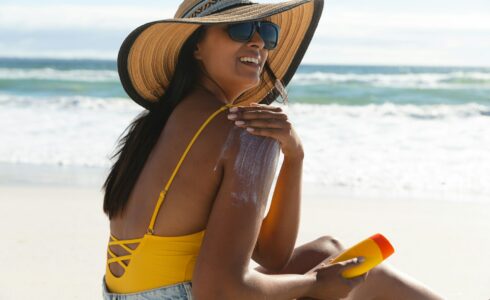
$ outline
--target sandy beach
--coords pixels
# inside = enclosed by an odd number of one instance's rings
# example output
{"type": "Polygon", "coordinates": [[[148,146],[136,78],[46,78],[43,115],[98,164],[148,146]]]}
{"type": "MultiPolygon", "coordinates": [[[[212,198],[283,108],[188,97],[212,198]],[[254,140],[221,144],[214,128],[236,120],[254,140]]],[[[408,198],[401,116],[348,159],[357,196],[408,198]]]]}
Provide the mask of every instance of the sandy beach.
{"type": "MultiPolygon", "coordinates": [[[[384,199],[354,196],[330,192],[311,185],[304,185],[301,228],[297,244],[301,244],[326,234],[336,237],[347,247],[377,232],[383,233],[395,245],[396,253],[385,262],[390,264],[438,291],[449,299],[488,299],[490,295],[489,273],[490,263],[486,257],[490,250],[490,205],[478,203],[443,202],[426,199],[384,199]]],[[[3,241],[0,254],[3,259],[3,271],[0,276],[0,299],[6,300],[15,299],[101,299],[100,285],[105,268],[105,253],[108,234],[108,222],[102,211],[102,195],[98,187],[10,184],[0,186],[0,218],[3,241]]]]}

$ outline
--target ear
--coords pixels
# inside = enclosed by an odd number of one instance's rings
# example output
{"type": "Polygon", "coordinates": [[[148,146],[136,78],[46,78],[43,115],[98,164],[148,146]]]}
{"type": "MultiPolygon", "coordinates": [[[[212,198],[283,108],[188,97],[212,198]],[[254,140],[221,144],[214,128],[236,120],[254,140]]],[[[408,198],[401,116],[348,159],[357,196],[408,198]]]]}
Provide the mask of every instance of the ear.
{"type": "Polygon", "coordinates": [[[195,47],[195,49],[193,53],[194,58],[197,60],[202,60],[202,56],[201,52],[200,43],[197,43],[195,47]]]}

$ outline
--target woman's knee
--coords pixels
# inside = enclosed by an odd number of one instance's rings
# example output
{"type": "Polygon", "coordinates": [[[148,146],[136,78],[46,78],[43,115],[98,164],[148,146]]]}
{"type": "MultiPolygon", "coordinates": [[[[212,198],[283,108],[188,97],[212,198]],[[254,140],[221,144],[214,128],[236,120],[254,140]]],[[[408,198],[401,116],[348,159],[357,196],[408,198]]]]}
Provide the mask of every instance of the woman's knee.
{"type": "Polygon", "coordinates": [[[321,263],[330,258],[335,256],[339,253],[344,250],[342,243],[336,238],[329,235],[325,235],[317,238],[295,249],[293,256],[293,260],[294,264],[299,264],[302,266],[301,270],[301,274],[303,274],[317,266],[321,263]]]}
{"type": "Polygon", "coordinates": [[[393,267],[390,264],[384,263],[370,270],[365,281],[355,288],[349,295],[349,300],[367,299],[374,300],[397,299],[441,299],[437,295],[421,284],[393,267]]]}
{"type": "Polygon", "coordinates": [[[384,263],[375,267],[369,271],[366,281],[368,280],[376,285],[381,286],[388,286],[394,289],[399,289],[403,285],[404,281],[401,277],[402,276],[400,272],[396,270],[388,264],[384,263]]]}
{"type": "Polygon", "coordinates": [[[324,252],[326,257],[336,254],[344,250],[345,249],[342,243],[336,238],[330,235],[323,235],[314,240],[313,242],[320,250],[324,252]]]}

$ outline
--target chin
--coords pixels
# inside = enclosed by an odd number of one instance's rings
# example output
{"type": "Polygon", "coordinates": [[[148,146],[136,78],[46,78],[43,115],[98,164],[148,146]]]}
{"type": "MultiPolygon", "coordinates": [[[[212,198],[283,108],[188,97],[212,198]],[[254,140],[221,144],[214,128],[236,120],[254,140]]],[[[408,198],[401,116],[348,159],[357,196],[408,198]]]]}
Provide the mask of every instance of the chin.
{"type": "Polygon", "coordinates": [[[261,74],[257,74],[257,72],[253,72],[255,73],[241,74],[238,76],[236,76],[234,82],[235,82],[234,86],[238,87],[239,86],[241,87],[242,93],[246,92],[258,86],[259,86],[262,81],[262,79],[261,74]]]}
{"type": "Polygon", "coordinates": [[[250,83],[246,86],[249,88],[252,88],[257,86],[261,83],[262,79],[260,75],[261,74],[250,77],[246,80],[250,83]]]}
{"type": "Polygon", "coordinates": [[[244,87],[244,91],[242,92],[247,92],[247,91],[256,87],[261,83],[261,79],[260,78],[252,81],[244,87]]]}

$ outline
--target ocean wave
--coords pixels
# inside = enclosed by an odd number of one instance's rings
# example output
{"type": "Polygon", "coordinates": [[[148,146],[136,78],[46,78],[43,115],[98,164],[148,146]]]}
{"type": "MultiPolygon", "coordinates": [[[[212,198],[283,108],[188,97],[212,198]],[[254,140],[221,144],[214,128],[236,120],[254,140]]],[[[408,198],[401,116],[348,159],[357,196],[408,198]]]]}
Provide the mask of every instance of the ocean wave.
{"type": "Polygon", "coordinates": [[[310,104],[296,103],[284,108],[287,110],[293,110],[295,114],[301,114],[313,116],[317,115],[334,116],[346,116],[352,118],[401,118],[399,117],[423,120],[481,117],[490,117],[490,106],[474,103],[470,103],[454,105],[441,104],[433,105],[423,105],[403,104],[385,103],[381,104],[357,105],[348,106],[336,104],[323,105],[319,104],[310,104]]]}
{"type": "MultiPolygon", "coordinates": [[[[393,74],[375,73],[346,73],[324,72],[319,71],[308,73],[296,73],[290,83],[297,85],[336,84],[359,85],[404,88],[459,88],[468,86],[482,88],[490,88],[490,72],[478,71],[456,71],[444,73],[397,73],[393,74]]],[[[0,80],[36,80],[51,81],[74,82],[119,82],[119,77],[116,70],[104,69],[72,69],[64,70],[47,67],[43,68],[33,68],[29,69],[21,68],[0,68],[0,80]]]]}
{"type": "Polygon", "coordinates": [[[0,80],[40,80],[63,81],[86,82],[119,82],[119,77],[117,71],[111,70],[100,70],[80,69],[62,70],[51,68],[35,68],[31,69],[13,68],[0,68],[0,80]]]}
{"type": "MultiPolygon", "coordinates": [[[[490,105],[474,103],[456,104],[452,105],[446,104],[401,104],[386,102],[381,104],[349,105],[343,105],[334,103],[326,104],[296,103],[291,103],[288,107],[276,102],[270,105],[283,107],[287,110],[290,109],[306,115],[315,115],[319,114],[343,116],[356,118],[361,117],[403,117],[424,120],[454,118],[467,118],[481,116],[490,116],[490,105]]],[[[76,110],[80,109],[87,110],[121,111],[140,111],[142,108],[129,98],[125,97],[112,97],[108,98],[84,96],[67,96],[45,97],[21,96],[16,95],[0,94],[0,107],[6,108],[39,109],[68,110],[76,110]]]]}
{"type": "Polygon", "coordinates": [[[118,111],[122,110],[129,111],[134,111],[141,110],[141,107],[128,98],[118,97],[105,98],[84,96],[67,96],[45,97],[19,96],[14,95],[0,94],[0,107],[7,108],[39,109],[66,110],[75,110],[79,109],[90,110],[111,110],[118,111]]]}
{"type": "MultiPolygon", "coordinates": [[[[326,188],[343,188],[356,191],[367,190],[393,191],[403,193],[468,193],[484,195],[489,199],[490,161],[488,151],[490,144],[490,106],[474,104],[452,105],[405,105],[385,103],[380,105],[348,106],[336,105],[293,104],[283,107],[301,139],[305,152],[303,181],[322,185],[326,188]]],[[[18,164],[38,164],[54,166],[84,166],[108,168],[111,164],[110,156],[116,150],[116,142],[141,109],[129,99],[101,99],[73,98],[29,105],[29,99],[24,99],[25,105],[0,106],[0,130],[3,143],[0,149],[0,163],[18,164]],[[58,103],[70,103],[66,108],[58,103]],[[51,104],[55,109],[48,109],[51,104]]]]}
{"type": "Polygon", "coordinates": [[[376,86],[404,88],[455,88],[467,86],[477,86],[480,88],[490,88],[490,73],[486,72],[477,72],[458,71],[446,73],[417,73],[395,74],[369,73],[370,74],[347,73],[346,74],[326,72],[298,73],[293,77],[292,83],[300,85],[333,84],[369,85],[376,86]]]}

